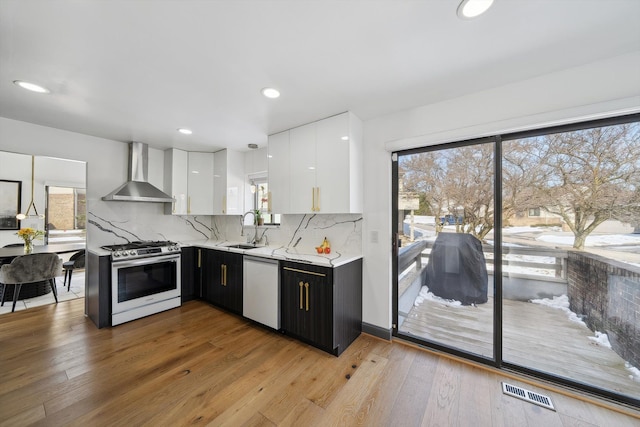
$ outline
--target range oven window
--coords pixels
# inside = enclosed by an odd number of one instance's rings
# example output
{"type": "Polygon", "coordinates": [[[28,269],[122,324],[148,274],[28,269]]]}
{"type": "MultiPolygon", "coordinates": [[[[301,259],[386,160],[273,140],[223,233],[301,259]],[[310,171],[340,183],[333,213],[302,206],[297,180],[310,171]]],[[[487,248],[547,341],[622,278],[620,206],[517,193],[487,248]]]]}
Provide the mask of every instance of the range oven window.
{"type": "Polygon", "coordinates": [[[117,269],[118,281],[118,303],[176,289],[177,263],[169,261],[161,262],[136,266],[125,267],[117,269]]]}

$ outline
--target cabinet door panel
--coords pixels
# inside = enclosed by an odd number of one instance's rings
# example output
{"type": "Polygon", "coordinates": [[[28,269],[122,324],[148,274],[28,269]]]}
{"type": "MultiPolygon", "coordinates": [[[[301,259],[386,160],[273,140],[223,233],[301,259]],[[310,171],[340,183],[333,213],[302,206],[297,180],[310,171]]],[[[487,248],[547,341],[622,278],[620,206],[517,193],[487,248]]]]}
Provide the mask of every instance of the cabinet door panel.
{"type": "Polygon", "coordinates": [[[299,266],[294,263],[284,264],[281,271],[282,313],[281,325],[283,330],[304,339],[331,352],[333,340],[333,311],[332,307],[333,301],[332,277],[329,270],[325,268],[312,266],[299,266]]]}
{"type": "Polygon", "coordinates": [[[181,251],[181,301],[184,302],[194,299],[196,295],[195,290],[195,281],[194,281],[196,265],[195,260],[195,256],[196,250],[192,247],[183,247],[181,251]]]}
{"type": "Polygon", "coordinates": [[[317,141],[316,172],[316,184],[318,194],[317,207],[321,213],[349,213],[350,181],[350,141],[344,137],[349,138],[349,118],[347,113],[320,120],[316,127],[317,141]]]}
{"type": "Polygon", "coordinates": [[[227,150],[222,150],[214,153],[214,166],[213,189],[214,194],[213,211],[214,215],[221,215],[227,213],[226,201],[227,175],[227,150]]]}
{"type": "Polygon", "coordinates": [[[290,205],[290,194],[291,190],[290,185],[290,153],[289,149],[290,145],[289,141],[290,135],[288,131],[269,136],[268,147],[268,174],[270,198],[269,204],[271,213],[277,213],[284,214],[289,213],[290,205]]]}
{"type": "Polygon", "coordinates": [[[290,152],[291,188],[290,213],[308,213],[313,212],[314,200],[314,189],[316,185],[316,124],[313,123],[290,130],[290,152]]]}
{"type": "Polygon", "coordinates": [[[222,305],[224,298],[224,287],[222,283],[223,271],[222,267],[223,261],[222,253],[218,251],[206,249],[203,254],[203,296],[206,301],[215,304],[222,305]]]}
{"type": "Polygon", "coordinates": [[[176,200],[171,206],[171,210],[165,212],[177,215],[187,215],[188,185],[188,153],[185,151],[174,149],[165,150],[165,167],[164,190],[176,200]]]}
{"type": "Polygon", "coordinates": [[[332,287],[327,278],[312,276],[307,278],[305,285],[305,290],[308,307],[307,317],[309,318],[308,339],[322,347],[328,349],[332,349],[333,335],[332,326],[333,322],[332,287]],[[306,289],[308,284],[308,290],[306,289]]]}
{"type": "Polygon", "coordinates": [[[224,274],[225,284],[223,288],[224,295],[223,306],[229,310],[242,315],[242,306],[243,272],[242,255],[233,253],[226,253],[224,257],[224,274]]]}
{"type": "Polygon", "coordinates": [[[189,160],[188,175],[189,196],[188,205],[188,214],[193,215],[209,215],[213,213],[213,153],[195,152],[189,152],[188,155],[189,160]]]}
{"type": "Polygon", "coordinates": [[[308,319],[304,310],[305,306],[305,292],[304,285],[305,281],[294,273],[287,271],[282,272],[281,289],[281,293],[282,297],[281,302],[281,326],[284,331],[288,332],[300,337],[307,337],[309,328],[308,319]]]}
{"type": "Polygon", "coordinates": [[[244,181],[245,177],[244,162],[244,155],[243,153],[230,150],[227,150],[227,163],[226,167],[227,173],[226,200],[226,214],[231,215],[242,215],[244,212],[244,199],[245,185],[244,181]]]}

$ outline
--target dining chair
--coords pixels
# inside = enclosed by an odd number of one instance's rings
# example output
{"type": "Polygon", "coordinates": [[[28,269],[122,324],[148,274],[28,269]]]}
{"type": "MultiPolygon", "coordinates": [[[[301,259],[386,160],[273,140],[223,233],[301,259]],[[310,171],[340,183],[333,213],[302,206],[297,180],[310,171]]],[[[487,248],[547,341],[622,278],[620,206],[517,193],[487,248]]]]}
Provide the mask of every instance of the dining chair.
{"type": "Polygon", "coordinates": [[[49,280],[56,303],[58,302],[55,277],[62,274],[62,260],[54,253],[41,253],[18,256],[9,264],[2,265],[0,268],[0,284],[4,284],[0,297],[0,306],[4,306],[6,290],[8,285],[14,285],[13,302],[12,312],[14,312],[21,288],[25,285],[49,280]]]}
{"type": "MultiPolygon", "coordinates": [[[[8,257],[6,258],[0,258],[0,266],[5,264],[9,264],[12,260],[15,257],[8,257]]],[[[8,244],[3,246],[3,248],[19,247],[23,247],[25,245],[22,243],[11,243],[13,244],[8,244]]]]}
{"type": "Polygon", "coordinates": [[[85,250],[80,250],[72,255],[69,260],[63,263],[62,267],[65,273],[64,281],[63,286],[67,284],[67,290],[70,291],[70,286],[73,270],[78,269],[83,269],[85,266],[85,250]]]}

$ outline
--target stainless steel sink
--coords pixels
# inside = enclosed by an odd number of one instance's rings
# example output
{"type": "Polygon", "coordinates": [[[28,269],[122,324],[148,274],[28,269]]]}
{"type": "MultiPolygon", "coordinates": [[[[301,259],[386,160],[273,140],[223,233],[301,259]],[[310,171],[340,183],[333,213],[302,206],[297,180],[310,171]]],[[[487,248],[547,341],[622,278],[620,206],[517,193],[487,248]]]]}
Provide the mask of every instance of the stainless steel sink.
{"type": "Polygon", "coordinates": [[[225,247],[241,249],[252,249],[257,248],[257,246],[246,244],[233,244],[235,245],[231,245],[225,246],[225,247]]]}

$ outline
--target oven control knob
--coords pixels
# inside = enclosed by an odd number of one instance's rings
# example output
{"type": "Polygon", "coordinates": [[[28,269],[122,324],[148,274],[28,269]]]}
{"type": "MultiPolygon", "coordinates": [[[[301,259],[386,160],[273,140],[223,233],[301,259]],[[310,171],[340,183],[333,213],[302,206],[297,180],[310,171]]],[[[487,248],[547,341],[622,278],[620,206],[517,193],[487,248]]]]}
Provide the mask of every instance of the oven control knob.
{"type": "Polygon", "coordinates": [[[114,259],[115,258],[120,257],[120,255],[121,255],[119,251],[115,251],[113,254],[114,259]]]}
{"type": "Polygon", "coordinates": [[[130,250],[129,253],[129,255],[133,256],[137,254],[138,253],[134,250],[130,250]]]}

